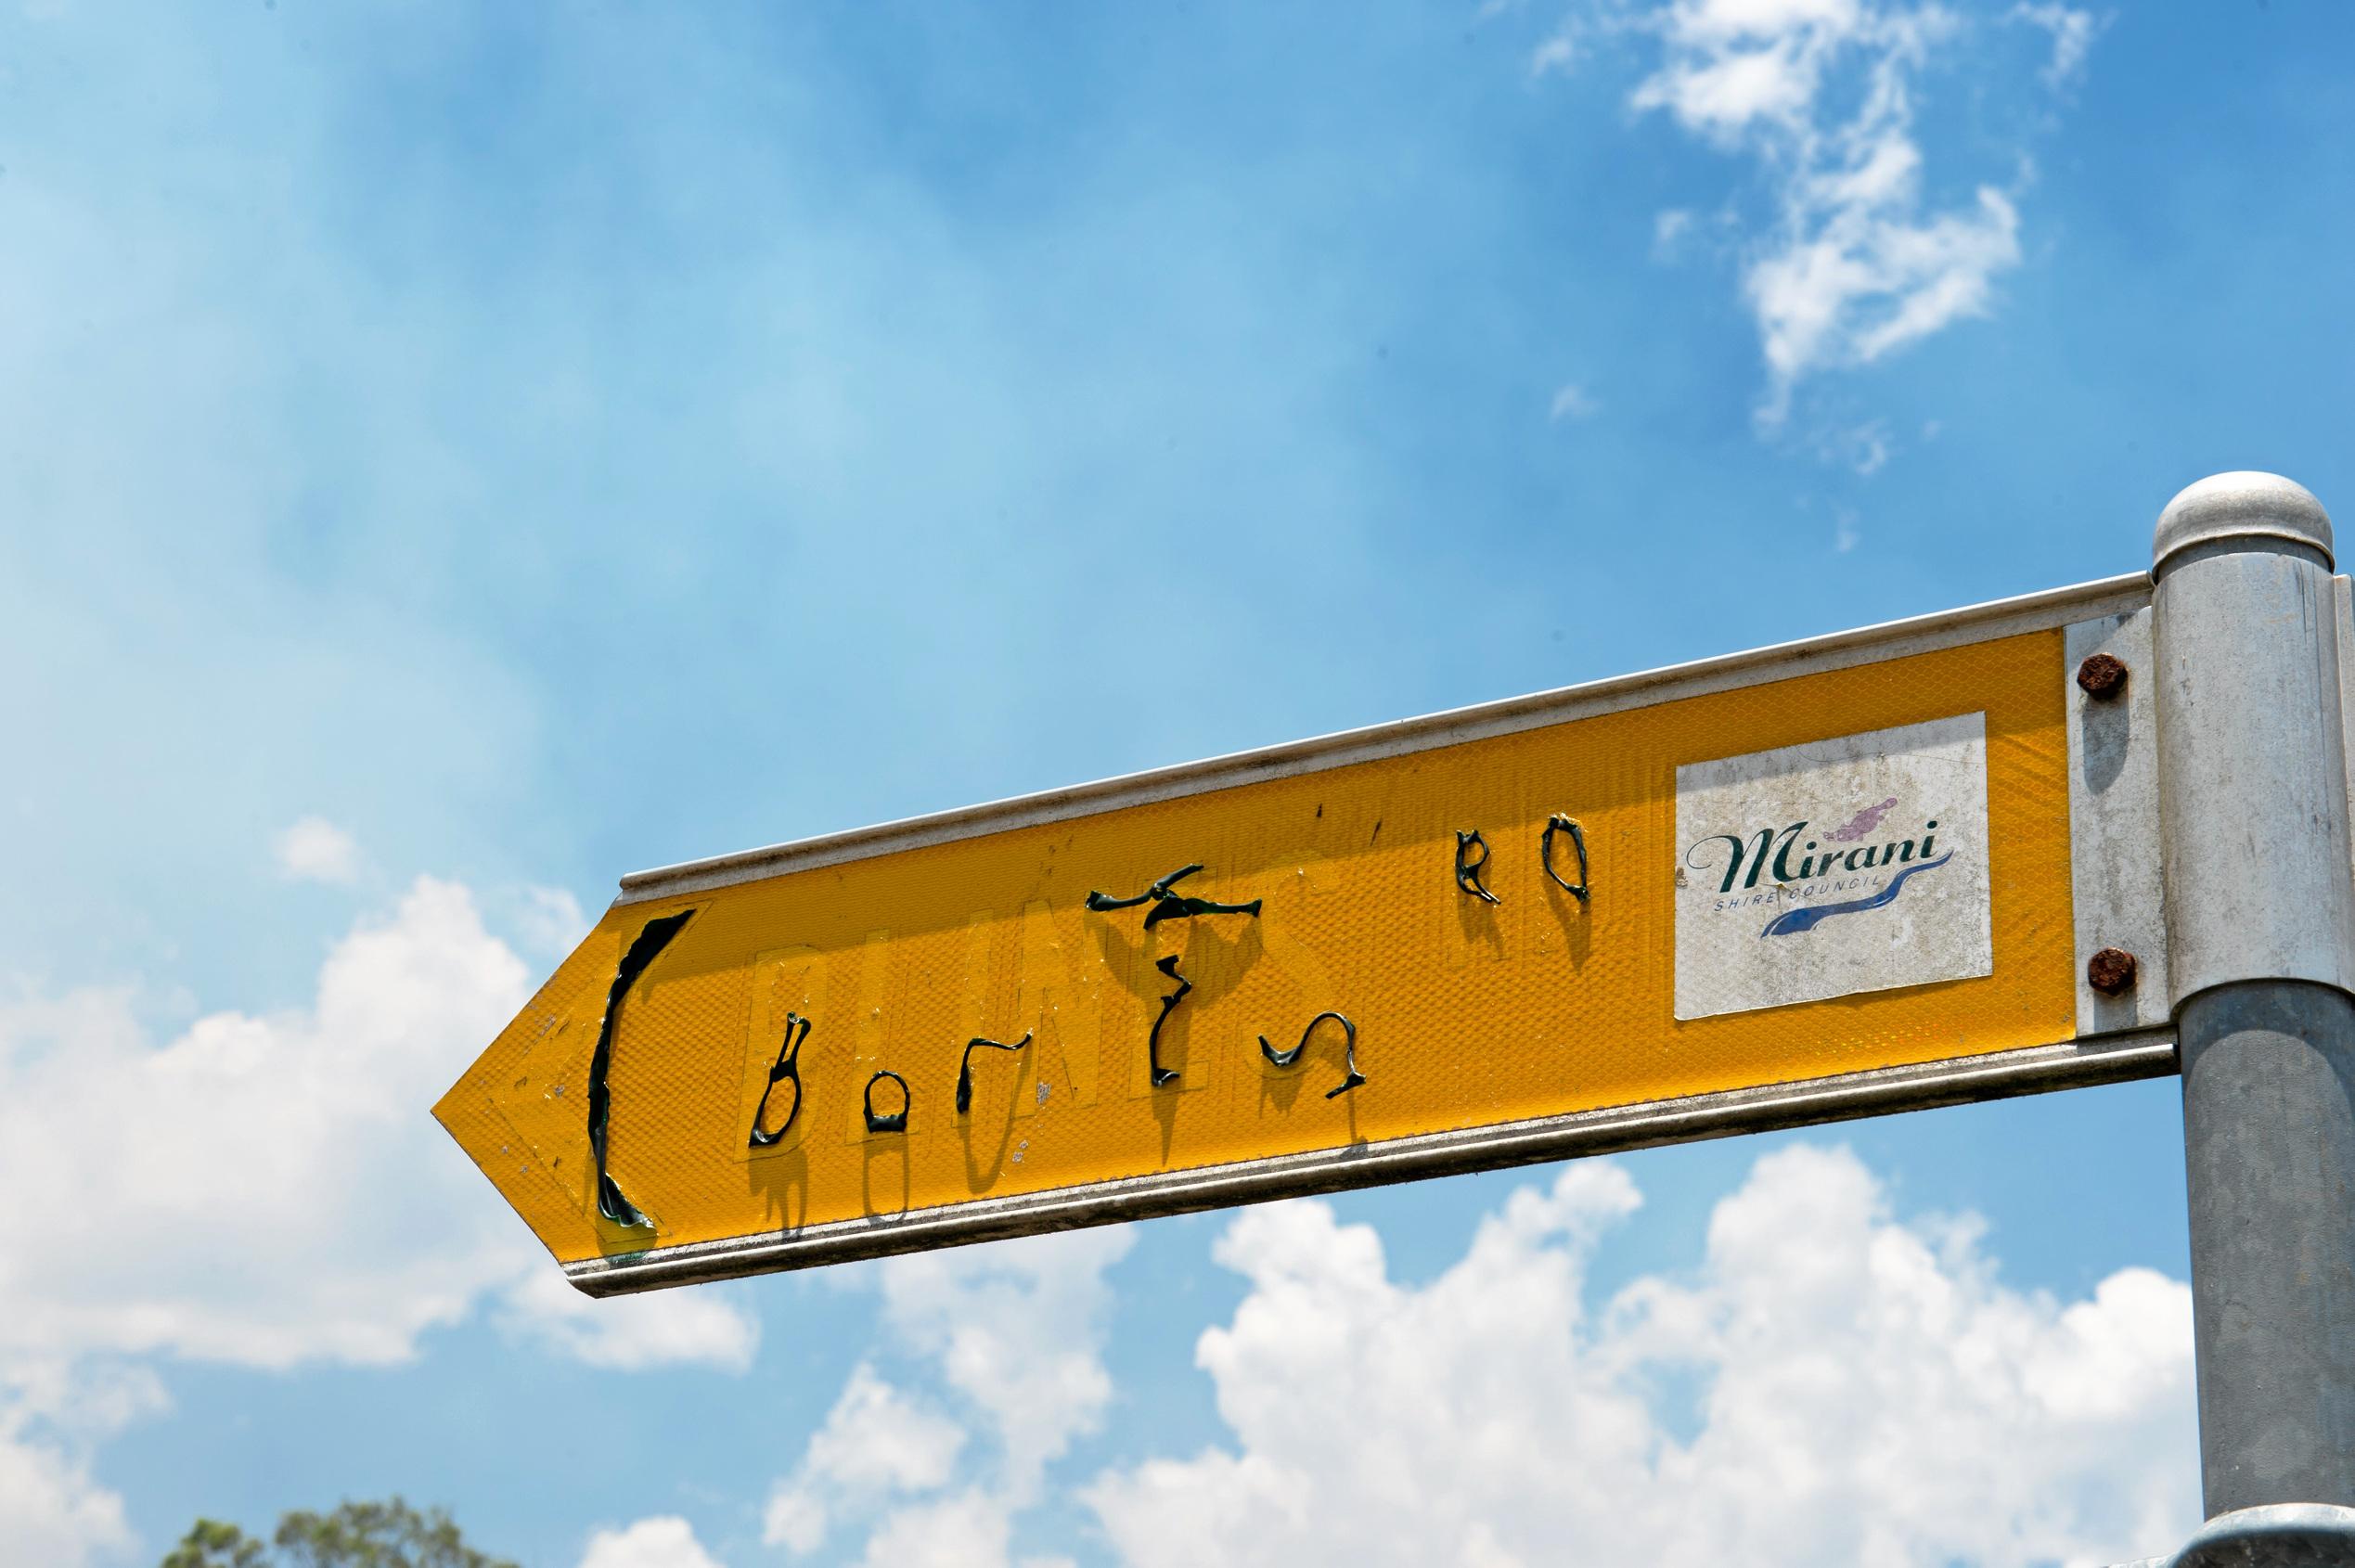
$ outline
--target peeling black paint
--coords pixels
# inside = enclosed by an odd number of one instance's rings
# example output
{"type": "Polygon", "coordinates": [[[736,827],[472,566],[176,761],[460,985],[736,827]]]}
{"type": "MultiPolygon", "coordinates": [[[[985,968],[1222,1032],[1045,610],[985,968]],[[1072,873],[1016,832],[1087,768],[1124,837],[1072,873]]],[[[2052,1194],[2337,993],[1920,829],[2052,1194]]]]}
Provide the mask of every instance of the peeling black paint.
{"type": "Polygon", "coordinates": [[[622,1003],[627,992],[695,912],[688,909],[647,922],[624,954],[611,984],[589,1072],[587,1090],[587,1130],[596,1169],[598,1211],[606,1221],[630,1227],[653,1229],[653,1221],[626,1199],[607,1170],[607,1147],[611,1099],[609,1078],[614,1034],[622,1003]]]}
{"type": "Polygon", "coordinates": [[[1588,853],[1580,825],[1575,818],[1557,813],[1551,816],[1541,835],[1541,863],[1546,874],[1562,889],[1584,904],[1589,898],[1588,853]],[[1560,832],[1566,832],[1576,853],[1578,875],[1575,884],[1564,880],[1554,868],[1552,857],[1553,839],[1560,832]]]}
{"type": "Polygon", "coordinates": [[[1143,922],[1148,930],[1166,919],[1215,914],[1243,914],[1257,918],[1262,907],[1260,899],[1236,904],[1225,904],[1172,892],[1175,883],[1205,868],[1201,862],[1185,866],[1151,884],[1144,893],[1124,899],[1091,890],[1085,898],[1086,908],[1101,913],[1152,904],[1143,922]]]}
{"type": "Polygon", "coordinates": [[[782,1041],[753,1116],[747,1146],[765,1149],[777,1143],[793,1125],[802,1107],[803,1092],[799,1068],[800,1047],[810,1030],[810,1021],[789,1011],[782,1041]],[[770,1096],[779,1081],[790,1082],[793,1088],[793,1106],[775,1131],[763,1131],[770,1096]]]}
{"type": "Polygon", "coordinates": [[[970,1111],[972,1091],[972,1055],[976,1048],[986,1048],[1012,1052],[1021,1050],[1030,1045],[1034,1035],[1027,1031],[1019,1042],[1006,1043],[977,1036],[969,1040],[961,1055],[959,1072],[955,1093],[955,1109],[960,1116],[970,1111]]]}
{"type": "Polygon", "coordinates": [[[1157,960],[1156,969],[1178,983],[1178,989],[1161,997],[1161,1009],[1149,1033],[1149,1073],[1152,1086],[1160,1087],[1175,1082],[1180,1076],[1176,1071],[1163,1068],[1158,1054],[1158,1040],[1163,1025],[1179,1003],[1193,988],[1191,983],[1178,972],[1179,955],[1173,954],[1157,960]]]}
{"type": "Polygon", "coordinates": [[[1455,880],[1461,891],[1492,905],[1499,905],[1502,901],[1485,886],[1482,873],[1490,857],[1489,847],[1478,830],[1458,831],[1454,868],[1455,880]],[[1478,859],[1471,858],[1471,852],[1477,847],[1478,859]]]}
{"type": "Polygon", "coordinates": [[[912,1105],[912,1094],[905,1079],[892,1070],[881,1069],[872,1075],[866,1086],[863,1101],[866,1126],[869,1133],[904,1133],[907,1129],[908,1114],[912,1105]],[[873,1094],[876,1084],[887,1078],[899,1086],[903,1103],[897,1112],[879,1113],[875,1108],[873,1094]]]}
{"type": "Polygon", "coordinates": [[[1332,1099],[1367,1082],[1355,1062],[1356,1026],[1346,1016],[1337,1011],[1329,1010],[1319,1014],[1305,1027],[1299,1043],[1287,1051],[1278,1051],[1264,1035],[1258,1037],[1260,1047],[1267,1060],[1279,1069],[1289,1068],[1300,1060],[1318,1025],[1329,1020],[1341,1023],[1345,1035],[1345,1079],[1339,1086],[1326,1093],[1324,1098],[1332,1099]]]}

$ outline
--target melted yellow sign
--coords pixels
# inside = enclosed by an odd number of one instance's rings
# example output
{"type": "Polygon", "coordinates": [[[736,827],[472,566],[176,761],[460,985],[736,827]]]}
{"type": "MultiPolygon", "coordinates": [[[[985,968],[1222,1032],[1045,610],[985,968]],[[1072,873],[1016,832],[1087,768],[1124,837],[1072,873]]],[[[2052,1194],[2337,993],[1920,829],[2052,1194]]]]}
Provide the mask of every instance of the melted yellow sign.
{"type": "Polygon", "coordinates": [[[434,1112],[560,1260],[575,1261],[1448,1130],[2063,1041],[2074,1032],[2061,636],[2039,632],[894,853],[612,908],[434,1112]],[[1993,966],[1987,976],[1680,1022],[1674,1015],[1675,781],[1679,765],[1968,713],[1984,713],[1993,966]],[[1578,860],[1562,820],[1578,824],[1588,894],[1575,894],[1578,860]],[[590,1127],[603,1110],[606,1199],[590,1127]],[[649,925],[684,914],[665,942],[649,925]]]}

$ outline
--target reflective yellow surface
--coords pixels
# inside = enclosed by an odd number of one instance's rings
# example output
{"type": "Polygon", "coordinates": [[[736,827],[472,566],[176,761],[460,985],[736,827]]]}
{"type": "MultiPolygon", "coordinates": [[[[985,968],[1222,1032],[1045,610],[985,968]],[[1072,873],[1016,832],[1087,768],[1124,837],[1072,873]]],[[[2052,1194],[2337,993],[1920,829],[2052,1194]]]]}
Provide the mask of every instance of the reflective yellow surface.
{"type": "MultiPolygon", "coordinates": [[[[1169,1170],[2065,1040],[2074,1030],[2061,634],[2055,630],[1571,722],[1551,727],[612,909],[434,1111],[535,1232],[564,1261],[1169,1170]],[[1990,977],[1679,1023],[1671,1017],[1674,774],[1679,765],[1983,710],[1987,716],[1995,970],[1990,977]],[[627,1229],[596,1219],[586,1105],[590,1060],[620,955],[648,920],[685,908],[695,913],[624,999],[611,1052],[610,1172],[656,1229],[627,1229]],[[1261,916],[1205,915],[1143,929],[1144,909],[1086,910],[1089,890],[1126,896],[1197,860],[1207,868],[1177,891],[1224,902],[1262,901],[1261,916]],[[747,1135],[790,1011],[813,1021],[800,1057],[804,1105],[772,1148],[750,1149],[747,1135]],[[1538,836],[1552,813],[1576,816],[1590,848],[1592,897],[1583,906],[1540,875],[1538,836]],[[1341,1097],[1343,1032],[1324,1025],[1289,1071],[1266,1062],[1257,1037],[1287,1050],[1326,1009],[1354,1020],[1364,1085],[1341,1097]],[[911,1086],[907,1133],[868,1133],[861,1090],[884,1067],[911,1086]],[[1147,1082],[1147,1034],[1174,983],[1154,964],[1173,953],[1192,989],[1164,1026],[1161,1056],[1179,1078],[1159,1090],[1147,1082]],[[1489,845],[1494,907],[1463,895],[1453,878],[1457,830],[1476,827],[1489,845]],[[1028,1031],[1026,1050],[973,1052],[971,1111],[954,1108],[959,1058],[970,1036],[1016,1042],[1028,1031]]],[[[766,1125],[783,1124],[793,1088],[779,1084],[766,1125]]]]}

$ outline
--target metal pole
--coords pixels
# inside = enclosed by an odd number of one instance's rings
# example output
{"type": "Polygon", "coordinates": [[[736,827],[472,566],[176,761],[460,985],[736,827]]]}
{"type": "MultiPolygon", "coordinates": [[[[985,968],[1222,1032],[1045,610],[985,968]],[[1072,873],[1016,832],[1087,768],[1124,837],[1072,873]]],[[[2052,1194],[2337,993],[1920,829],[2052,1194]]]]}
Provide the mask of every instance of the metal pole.
{"type": "Polygon", "coordinates": [[[2298,484],[2266,473],[2223,473],[2185,489],[2162,512],[2154,543],[2159,787],[2171,993],[2181,1058],[2203,1474],[2208,1552],[2246,1536],[2246,1562],[2325,1560],[2277,1556],[2284,1504],[2323,1504],[2354,1547],[2355,1448],[2355,875],[2350,874],[2349,786],[2342,742],[2331,524],[2320,503],[2298,484]]]}

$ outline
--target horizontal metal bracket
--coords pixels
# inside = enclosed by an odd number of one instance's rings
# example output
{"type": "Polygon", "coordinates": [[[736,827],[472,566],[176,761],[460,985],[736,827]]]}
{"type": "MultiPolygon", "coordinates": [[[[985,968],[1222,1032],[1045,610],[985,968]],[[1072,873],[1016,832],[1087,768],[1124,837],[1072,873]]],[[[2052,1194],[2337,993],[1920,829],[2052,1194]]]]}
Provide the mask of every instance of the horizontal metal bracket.
{"type": "Polygon", "coordinates": [[[2167,931],[2157,778],[2157,694],[2150,609],[2147,605],[2128,612],[2074,623],[2065,629],[2064,688],[2067,704],[2071,866],[2076,954],[2077,1032],[2080,1037],[2166,1025],[2170,1016],[2167,931]],[[2131,955],[2130,982],[2123,991],[2104,995],[2088,978],[2095,955],[2107,950],[2131,955]],[[2097,697],[2078,678],[2088,662],[2105,655],[2125,670],[2122,687],[2097,697]]]}

